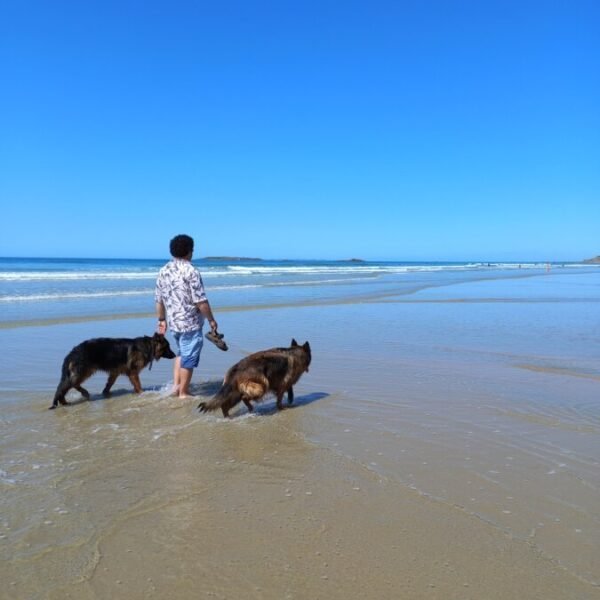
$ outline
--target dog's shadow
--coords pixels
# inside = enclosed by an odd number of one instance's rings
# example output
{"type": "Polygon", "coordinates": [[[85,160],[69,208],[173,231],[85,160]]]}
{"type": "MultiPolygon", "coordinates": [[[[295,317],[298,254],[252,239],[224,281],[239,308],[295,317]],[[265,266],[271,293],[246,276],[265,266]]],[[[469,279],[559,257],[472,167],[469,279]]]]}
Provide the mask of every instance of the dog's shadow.
{"type": "MultiPolygon", "coordinates": [[[[329,397],[330,394],[322,392],[315,392],[300,396],[295,396],[292,404],[287,404],[287,396],[284,396],[283,402],[284,410],[294,409],[306,406],[323,399],[329,397]]],[[[254,409],[253,414],[264,416],[273,415],[278,413],[274,396],[270,393],[263,402],[253,403],[254,409]]],[[[202,396],[212,397],[219,391],[222,385],[222,380],[204,382],[193,386],[193,393],[202,396]]],[[[248,412],[241,402],[242,409],[237,410],[235,415],[232,408],[232,417],[240,416],[248,412]]]]}
{"type": "MultiPolygon", "coordinates": [[[[74,406],[85,403],[90,402],[97,402],[97,401],[113,399],[121,396],[125,396],[134,394],[133,390],[124,388],[124,389],[111,390],[110,396],[105,396],[101,393],[91,394],[89,399],[79,394],[73,397],[67,398],[69,406],[74,406]]],[[[143,389],[143,391],[153,391],[150,389],[143,389]]]]}
{"type": "MultiPolygon", "coordinates": [[[[290,410],[300,408],[306,406],[323,399],[329,397],[330,394],[322,392],[313,392],[313,393],[301,396],[295,396],[292,404],[287,404],[287,396],[284,396],[283,402],[284,410],[290,410]]],[[[263,416],[273,415],[282,412],[277,409],[274,396],[271,395],[267,397],[265,402],[258,403],[254,403],[254,413],[263,416]]]]}
{"type": "Polygon", "coordinates": [[[215,395],[220,389],[222,385],[222,380],[215,380],[211,381],[208,381],[197,384],[192,384],[189,389],[196,395],[211,397],[215,395]]]}

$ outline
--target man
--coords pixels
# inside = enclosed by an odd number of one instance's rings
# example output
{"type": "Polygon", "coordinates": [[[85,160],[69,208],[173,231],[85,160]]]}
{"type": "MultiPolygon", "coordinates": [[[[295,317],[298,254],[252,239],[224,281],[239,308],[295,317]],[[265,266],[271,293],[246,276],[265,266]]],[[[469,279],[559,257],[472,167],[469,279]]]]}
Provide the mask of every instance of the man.
{"type": "Polygon", "coordinates": [[[191,263],[194,246],[193,238],[187,235],[177,235],[170,242],[170,251],[173,258],[160,271],[156,282],[155,299],[158,322],[157,332],[164,335],[169,327],[172,332],[175,342],[177,356],[174,366],[174,394],[182,398],[187,398],[194,368],[198,366],[203,343],[202,330],[204,320],[207,319],[212,330],[215,334],[218,328],[205,292],[200,273],[191,263]]]}

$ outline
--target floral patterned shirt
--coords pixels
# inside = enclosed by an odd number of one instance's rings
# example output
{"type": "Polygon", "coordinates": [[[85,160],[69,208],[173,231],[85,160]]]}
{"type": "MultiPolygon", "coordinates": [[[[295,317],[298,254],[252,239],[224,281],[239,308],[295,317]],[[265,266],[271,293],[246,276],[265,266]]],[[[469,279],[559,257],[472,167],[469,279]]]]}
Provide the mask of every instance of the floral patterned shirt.
{"type": "Polygon", "coordinates": [[[168,326],[171,331],[180,333],[198,330],[202,328],[204,319],[196,304],[207,300],[201,276],[198,270],[187,260],[174,258],[160,269],[155,288],[155,303],[163,303],[165,308],[168,326]]]}

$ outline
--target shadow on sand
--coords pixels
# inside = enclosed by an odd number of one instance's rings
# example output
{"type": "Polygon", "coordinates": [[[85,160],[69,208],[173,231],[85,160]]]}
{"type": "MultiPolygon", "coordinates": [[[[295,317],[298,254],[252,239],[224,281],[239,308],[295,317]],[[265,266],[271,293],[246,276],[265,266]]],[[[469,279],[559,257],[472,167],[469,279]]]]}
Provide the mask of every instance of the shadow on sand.
{"type": "MultiPolygon", "coordinates": [[[[283,404],[285,410],[294,409],[306,406],[328,397],[329,393],[319,392],[312,393],[300,396],[295,396],[294,401],[291,405],[287,403],[287,396],[284,396],[283,404]]],[[[222,380],[214,380],[205,382],[192,386],[192,393],[199,396],[198,401],[202,400],[202,397],[212,397],[218,392],[222,384],[222,380]]],[[[263,416],[272,415],[279,412],[276,407],[274,395],[268,394],[263,401],[257,403],[253,403],[254,409],[253,413],[263,416]]],[[[231,416],[233,417],[244,414],[248,412],[242,403],[232,409],[231,416]]],[[[219,416],[222,411],[218,410],[213,413],[219,416]]]]}
{"type": "Polygon", "coordinates": [[[202,396],[211,397],[215,395],[218,392],[222,385],[222,379],[217,380],[208,381],[197,384],[192,384],[190,389],[194,395],[198,395],[202,396]]]}
{"type": "MultiPolygon", "coordinates": [[[[284,410],[289,410],[303,407],[328,397],[330,394],[322,392],[315,392],[313,393],[301,396],[295,396],[293,403],[291,405],[287,403],[287,399],[285,396],[283,402],[284,410]]],[[[265,397],[266,401],[254,404],[255,408],[254,413],[257,414],[266,416],[275,414],[279,412],[276,407],[275,399],[271,394],[265,397]]]]}
{"type": "MultiPolygon", "coordinates": [[[[132,389],[125,388],[113,390],[108,398],[101,393],[91,394],[89,400],[80,395],[68,399],[68,406],[74,406],[88,402],[94,402],[126,396],[135,395],[132,389]]],[[[198,384],[192,384],[191,389],[192,394],[197,397],[198,401],[214,396],[219,390],[222,384],[222,380],[205,381],[198,384]]],[[[329,393],[318,392],[315,392],[300,396],[295,396],[294,401],[291,405],[287,403],[287,396],[284,396],[283,404],[285,410],[294,409],[306,406],[328,397],[329,393]]],[[[276,414],[278,411],[275,404],[275,399],[272,394],[268,394],[262,402],[254,403],[254,414],[264,416],[276,414]]],[[[248,412],[241,402],[231,413],[231,417],[239,416],[248,412]]],[[[155,388],[143,389],[144,392],[159,391],[155,388]]],[[[218,410],[213,414],[220,415],[222,411],[218,410]]]]}
{"type": "MultiPolygon", "coordinates": [[[[102,393],[90,394],[90,398],[88,399],[83,396],[72,391],[67,399],[69,401],[67,406],[77,406],[77,405],[89,402],[94,402],[117,398],[123,396],[127,396],[136,395],[132,388],[128,389],[113,389],[108,397],[104,396],[102,393]]],[[[143,392],[157,391],[155,388],[143,389],[143,392]]]]}

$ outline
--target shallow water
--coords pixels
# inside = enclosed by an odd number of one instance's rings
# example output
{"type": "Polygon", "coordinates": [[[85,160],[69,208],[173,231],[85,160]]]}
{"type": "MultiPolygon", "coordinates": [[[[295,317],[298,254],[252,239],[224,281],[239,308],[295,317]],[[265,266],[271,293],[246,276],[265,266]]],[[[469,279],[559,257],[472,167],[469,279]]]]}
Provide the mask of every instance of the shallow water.
{"type": "Polygon", "coordinates": [[[226,354],[207,344],[193,389],[201,397],[213,395],[226,368],[247,352],[296,340],[312,342],[313,365],[297,386],[294,409],[277,413],[270,398],[251,416],[240,406],[235,420],[197,414],[192,403],[169,398],[170,361],[161,361],[142,373],[143,395],[131,395],[127,379],[118,379],[113,399],[101,399],[102,375],[88,381],[94,400],[47,412],[65,352],[84,338],[100,335],[136,336],[155,324],[152,319],[101,321],[2,330],[2,343],[12,349],[1,365],[0,420],[0,574],[9,598],[108,597],[230,597],[239,594],[260,598],[350,597],[497,598],[599,598],[600,496],[600,363],[599,278],[595,273],[553,274],[521,279],[469,282],[355,303],[222,313],[218,319],[232,349],[226,354]]]}

